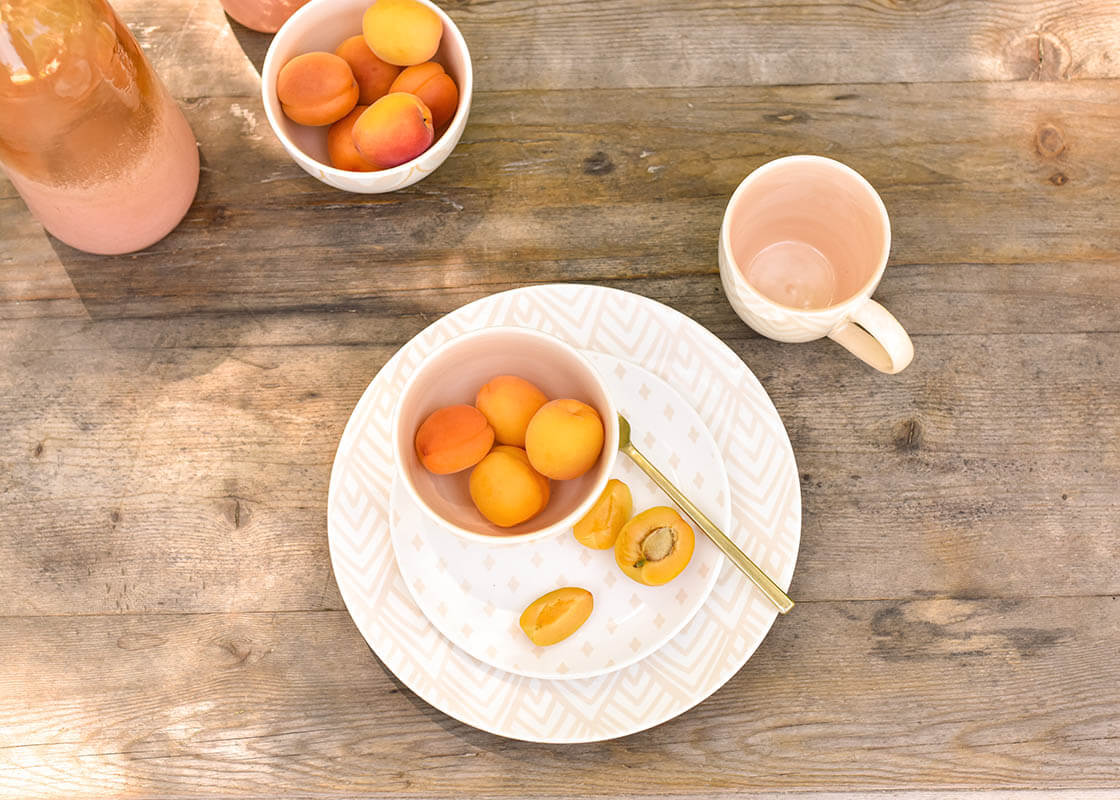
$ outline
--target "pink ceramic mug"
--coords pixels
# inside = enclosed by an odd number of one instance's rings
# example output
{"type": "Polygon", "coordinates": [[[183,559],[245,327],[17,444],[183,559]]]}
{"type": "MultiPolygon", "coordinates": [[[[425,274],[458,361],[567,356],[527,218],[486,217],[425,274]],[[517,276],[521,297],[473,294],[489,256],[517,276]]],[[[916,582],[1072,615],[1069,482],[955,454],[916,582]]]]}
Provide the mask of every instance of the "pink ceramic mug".
{"type": "Polygon", "coordinates": [[[774,340],[799,343],[828,336],[877,370],[897,374],[913,360],[913,344],[897,319],[871,297],[884,274],[890,247],[890,223],[881,198],[863,177],[842,163],[820,156],[796,155],[768,162],[747,176],[733,193],[726,210],[720,234],[719,261],[722,285],[735,312],[753,329],[774,340]]]}

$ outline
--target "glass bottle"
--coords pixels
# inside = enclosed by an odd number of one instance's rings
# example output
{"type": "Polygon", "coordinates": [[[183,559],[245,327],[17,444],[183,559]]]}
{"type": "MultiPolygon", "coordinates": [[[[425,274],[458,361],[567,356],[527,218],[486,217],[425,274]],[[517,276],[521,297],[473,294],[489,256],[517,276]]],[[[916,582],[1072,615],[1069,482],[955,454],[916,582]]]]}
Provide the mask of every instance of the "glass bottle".
{"type": "Polygon", "coordinates": [[[0,163],[34,215],[53,236],[76,248],[101,255],[137,251],[163,238],[182,220],[194,197],[199,179],[199,159],[195,138],[183,114],[152,69],[135,40],[105,0],[0,0],[0,163]]]}
{"type": "Polygon", "coordinates": [[[221,0],[224,10],[237,22],[253,30],[266,33],[276,33],[281,26],[295,11],[308,2],[308,0],[221,0]]]}

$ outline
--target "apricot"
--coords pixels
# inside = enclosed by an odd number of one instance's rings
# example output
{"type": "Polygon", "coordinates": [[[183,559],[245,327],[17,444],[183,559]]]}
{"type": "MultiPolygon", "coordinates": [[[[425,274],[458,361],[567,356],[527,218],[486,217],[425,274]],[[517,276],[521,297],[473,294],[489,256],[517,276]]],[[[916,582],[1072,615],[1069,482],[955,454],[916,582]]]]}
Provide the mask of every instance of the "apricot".
{"type": "Polygon", "coordinates": [[[495,432],[495,440],[502,444],[524,447],[526,430],[532,417],[547,401],[547,397],[532,383],[516,376],[505,375],[492,378],[477,393],[475,405],[484,415],[495,432]]]}
{"type": "Polygon", "coordinates": [[[352,128],[357,119],[364,111],[366,106],[358,105],[349,114],[330,126],[327,135],[327,148],[331,165],[339,169],[362,172],[374,171],[379,169],[361,157],[353,143],[352,128]]]}
{"type": "Polygon", "coordinates": [[[361,105],[368,105],[391,91],[390,87],[401,71],[400,67],[386,62],[377,57],[366,43],[363,35],[355,35],[343,41],[335,50],[335,54],[344,59],[350,67],[359,88],[359,97],[357,102],[361,105]]]}
{"type": "Polygon", "coordinates": [[[613,547],[619,533],[632,514],[632,494],[626,483],[616,479],[611,479],[589,512],[574,525],[573,531],[576,539],[582,544],[590,548],[603,550],[613,547]]]}
{"type": "Polygon", "coordinates": [[[414,0],[377,0],[364,12],[362,24],[363,36],[370,49],[382,60],[394,65],[409,66],[429,61],[437,51],[443,31],[442,20],[432,9],[414,0]]]}
{"type": "Polygon", "coordinates": [[[454,81],[444,70],[443,66],[437,62],[431,61],[405,68],[393,81],[390,91],[399,91],[411,93],[419,97],[431,109],[434,125],[437,130],[441,129],[453,118],[458,102],[458,89],[454,81]]]}
{"type": "Polygon", "coordinates": [[[695,545],[694,531],[673,508],[660,506],[643,511],[628,522],[619,533],[615,545],[616,562],[625,574],[639,583],[654,586],[665,584],[681,573],[690,561],[695,545]]]}
{"type": "Polygon", "coordinates": [[[598,412],[589,405],[573,399],[557,399],[547,403],[534,414],[528,425],[525,436],[525,448],[533,468],[547,477],[560,480],[576,478],[588,471],[596,462],[602,450],[604,439],[604,428],[598,412]]]}
{"type": "Polygon", "coordinates": [[[441,408],[431,414],[421,423],[416,432],[414,445],[419,459],[424,467],[435,474],[450,474],[464,470],[477,464],[484,459],[493,444],[494,432],[482,414],[472,406],[462,404],[441,408]]]}
{"type": "Polygon", "coordinates": [[[297,56],[286,63],[278,74],[276,87],[277,95],[285,115],[296,123],[312,126],[329,125],[345,117],[357,104],[359,95],[358,85],[347,62],[333,53],[321,52],[311,52],[297,56]]]}
{"type": "Polygon", "coordinates": [[[548,480],[533,469],[524,451],[513,446],[499,445],[483,458],[472,471],[469,480],[469,492],[476,507],[487,520],[500,527],[512,527],[532,518],[546,507],[550,496],[550,485],[548,480]]]}
{"type": "Polygon", "coordinates": [[[434,139],[431,112],[419,98],[409,93],[395,92],[384,96],[367,108],[357,120],[353,128],[353,141],[360,155],[371,163],[382,168],[390,168],[411,160],[425,151],[434,139]]]}
{"type": "Polygon", "coordinates": [[[577,587],[564,587],[545,594],[529,605],[521,615],[519,622],[521,628],[532,642],[539,646],[550,646],[567,638],[586,622],[592,612],[594,603],[593,596],[588,590],[577,587]]]}

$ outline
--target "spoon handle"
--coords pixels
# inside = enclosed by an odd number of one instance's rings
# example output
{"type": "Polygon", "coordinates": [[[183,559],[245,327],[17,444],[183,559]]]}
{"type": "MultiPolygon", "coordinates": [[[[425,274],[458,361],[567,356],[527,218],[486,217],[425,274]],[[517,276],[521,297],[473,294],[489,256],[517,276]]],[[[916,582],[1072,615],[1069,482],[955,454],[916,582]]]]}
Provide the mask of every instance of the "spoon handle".
{"type": "Polygon", "coordinates": [[[794,607],[794,602],[737,546],[638,450],[630,443],[619,448],[642,470],[684,511],[738,569],[744,573],[774,604],[783,615],[794,607]]]}

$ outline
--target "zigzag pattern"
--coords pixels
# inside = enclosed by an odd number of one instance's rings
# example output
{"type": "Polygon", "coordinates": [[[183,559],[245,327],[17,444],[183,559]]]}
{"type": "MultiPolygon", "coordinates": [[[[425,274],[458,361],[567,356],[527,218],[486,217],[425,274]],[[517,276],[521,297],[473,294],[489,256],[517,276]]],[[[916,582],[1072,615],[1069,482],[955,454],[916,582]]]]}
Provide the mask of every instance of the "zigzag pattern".
{"type": "Polygon", "coordinates": [[[395,401],[406,377],[427,354],[459,332],[494,325],[520,325],[551,333],[578,347],[610,353],[643,366],[672,384],[699,413],[718,444],[729,475],[733,520],[728,534],[786,588],[792,578],[800,537],[800,493],[795,460],[779,416],[760,384],[738,357],[711,333],[674,310],[641,296],[596,286],[552,285],[528,287],[481,299],[450,314],[423,330],[384,366],[362,396],[342,436],[332,471],[328,502],[328,538],[333,568],[346,606],[373,651],[398,678],[435,707],[468,724],[507,737],[546,742],[596,741],[629,734],[663,722],[706,698],[740,669],[762,640],[777,614],[765,597],[730,565],[723,564],[711,594],[697,615],[667,644],[640,662],[598,677],[572,680],[545,680],[512,675],[476,660],[441,636],[415,604],[397,566],[390,540],[389,497],[392,479],[389,426],[395,401]]]}

